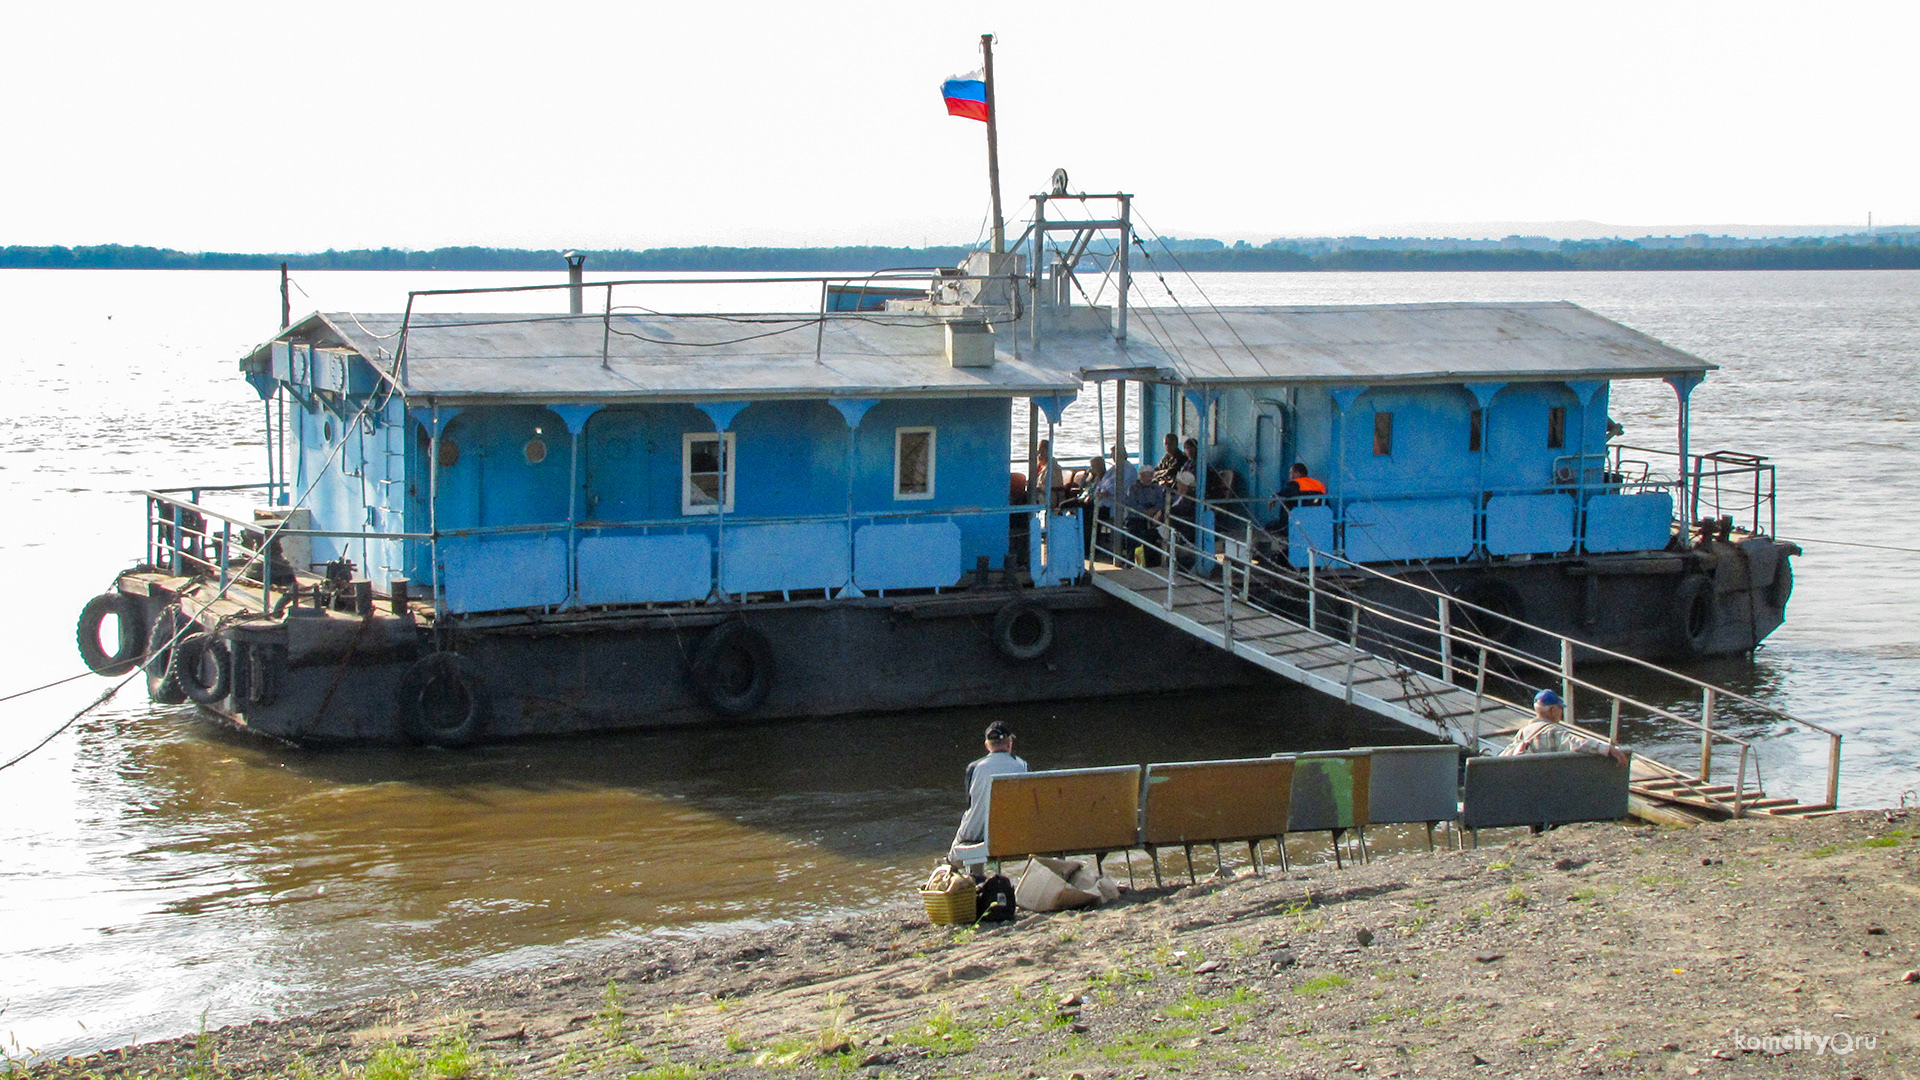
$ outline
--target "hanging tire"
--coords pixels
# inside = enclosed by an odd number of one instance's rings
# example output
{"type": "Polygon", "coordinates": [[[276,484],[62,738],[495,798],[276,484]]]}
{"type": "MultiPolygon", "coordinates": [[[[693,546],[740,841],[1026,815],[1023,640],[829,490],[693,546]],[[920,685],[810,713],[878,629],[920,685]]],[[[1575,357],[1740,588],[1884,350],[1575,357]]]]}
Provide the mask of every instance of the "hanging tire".
{"type": "Polygon", "coordinates": [[[1768,585],[1764,597],[1769,606],[1777,610],[1784,616],[1784,611],[1794,587],[1793,571],[1790,556],[1782,552],[1772,581],[1768,585]]]}
{"type": "Polygon", "coordinates": [[[94,673],[105,676],[120,676],[132,671],[143,660],[147,641],[146,628],[136,600],[114,590],[92,598],[83,606],[76,629],[76,642],[83,662],[94,673]],[[118,648],[110,654],[102,647],[99,636],[107,615],[114,615],[117,626],[118,648]]]}
{"type": "Polygon", "coordinates": [[[181,704],[188,699],[175,677],[172,661],[176,637],[187,623],[177,607],[169,606],[161,611],[155,618],[147,633],[147,647],[143,664],[148,695],[154,702],[164,704],[181,704]]]}
{"type": "Polygon", "coordinates": [[[1016,600],[1005,605],[995,614],[992,626],[992,639],[995,646],[1002,654],[1016,661],[1036,660],[1050,650],[1055,636],[1054,614],[1045,607],[1026,600],[1016,600]]]}
{"type": "Polygon", "coordinates": [[[1672,629],[1679,652],[1691,658],[1707,655],[1715,635],[1718,614],[1714,581],[1705,574],[1692,574],[1682,579],[1675,591],[1672,607],[1672,629]]]}
{"type": "Polygon", "coordinates": [[[746,716],[763,704],[771,692],[774,670],[771,644],[763,633],[736,619],[719,624],[702,641],[694,653],[690,673],[694,688],[715,711],[730,717],[746,716]]]}
{"type": "Polygon", "coordinates": [[[233,663],[231,651],[227,643],[210,631],[198,631],[187,635],[174,645],[170,662],[173,681],[191,701],[204,706],[213,706],[227,699],[232,689],[233,663]]]}
{"type": "Polygon", "coordinates": [[[467,746],[483,737],[491,717],[492,700],[474,663],[453,652],[436,652],[420,659],[403,676],[398,689],[397,710],[402,731],[415,743],[448,748],[467,746]]]}
{"type": "Polygon", "coordinates": [[[1492,576],[1480,576],[1466,583],[1455,591],[1455,599],[1487,610],[1479,611],[1468,609],[1459,611],[1455,617],[1456,621],[1472,632],[1502,645],[1514,645],[1522,635],[1520,623],[1527,620],[1524,600],[1516,588],[1508,582],[1492,576]]]}

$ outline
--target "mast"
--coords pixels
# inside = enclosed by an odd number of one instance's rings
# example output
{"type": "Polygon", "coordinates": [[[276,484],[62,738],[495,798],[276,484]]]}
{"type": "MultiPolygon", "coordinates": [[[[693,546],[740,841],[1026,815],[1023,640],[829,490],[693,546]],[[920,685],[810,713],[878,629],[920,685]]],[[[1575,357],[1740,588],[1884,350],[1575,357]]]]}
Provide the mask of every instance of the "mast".
{"type": "Polygon", "coordinates": [[[990,33],[981,35],[981,45],[984,56],[984,73],[987,131],[988,164],[991,196],[992,228],[992,255],[1005,254],[1005,232],[1000,190],[997,144],[997,107],[995,99],[992,50],[994,35],[990,33]]]}

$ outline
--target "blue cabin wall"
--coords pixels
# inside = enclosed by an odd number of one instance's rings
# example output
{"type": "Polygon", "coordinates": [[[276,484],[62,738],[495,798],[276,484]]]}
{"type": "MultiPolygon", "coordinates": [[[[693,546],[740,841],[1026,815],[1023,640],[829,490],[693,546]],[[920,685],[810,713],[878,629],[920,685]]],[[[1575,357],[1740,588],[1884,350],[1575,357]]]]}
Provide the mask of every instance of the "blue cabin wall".
{"type": "MultiPolygon", "coordinates": [[[[406,423],[403,404],[397,396],[369,404],[365,398],[309,392],[300,393],[288,412],[290,447],[294,460],[291,483],[296,492],[305,492],[313,529],[332,532],[363,533],[406,531],[407,456],[404,446],[406,423]]],[[[358,573],[384,588],[394,575],[403,574],[404,542],[364,538],[312,537],[308,565],[295,568],[304,571],[341,558],[352,560],[358,573]]]]}

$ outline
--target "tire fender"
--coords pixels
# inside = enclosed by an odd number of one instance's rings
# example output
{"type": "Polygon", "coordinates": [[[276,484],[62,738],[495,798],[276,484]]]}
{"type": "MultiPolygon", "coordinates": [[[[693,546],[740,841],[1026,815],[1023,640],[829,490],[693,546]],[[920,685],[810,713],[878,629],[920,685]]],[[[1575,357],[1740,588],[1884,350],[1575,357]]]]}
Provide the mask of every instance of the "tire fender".
{"type": "Polygon", "coordinates": [[[690,674],[694,689],[715,711],[730,717],[745,716],[760,707],[770,694],[775,676],[771,644],[763,633],[737,618],[718,624],[701,642],[691,659],[690,674]]]}
{"type": "Polygon", "coordinates": [[[105,676],[119,676],[131,672],[144,658],[147,641],[146,628],[136,600],[114,590],[92,598],[83,606],[76,628],[76,643],[83,661],[92,672],[105,676]],[[99,635],[107,615],[115,615],[118,628],[118,648],[111,654],[102,648],[99,635]]]}
{"type": "Polygon", "coordinates": [[[176,637],[187,623],[176,606],[168,606],[156,616],[147,634],[147,646],[143,665],[149,698],[158,703],[171,705],[184,703],[188,698],[175,677],[172,661],[176,637]]]}
{"type": "Polygon", "coordinates": [[[478,669],[470,660],[452,652],[434,652],[415,662],[402,677],[397,692],[397,712],[401,730],[415,743],[449,748],[467,746],[483,737],[491,718],[492,700],[478,669]]]}
{"type": "Polygon", "coordinates": [[[210,631],[198,631],[185,636],[173,646],[170,664],[172,679],[189,700],[204,706],[214,706],[227,698],[232,691],[233,671],[232,654],[227,642],[210,631]],[[202,681],[201,675],[210,668],[212,676],[210,680],[202,681]]]}
{"type": "Polygon", "coordinates": [[[1004,605],[994,615],[991,634],[995,648],[1010,659],[1023,662],[1038,659],[1049,651],[1055,639],[1055,622],[1052,610],[1023,598],[1004,605]]]}
{"type": "Polygon", "coordinates": [[[1671,609],[1672,631],[1677,647],[1685,656],[1696,657],[1705,655],[1712,643],[1718,620],[1716,596],[1713,579],[1705,574],[1695,573],[1684,577],[1676,587],[1671,609]]]}

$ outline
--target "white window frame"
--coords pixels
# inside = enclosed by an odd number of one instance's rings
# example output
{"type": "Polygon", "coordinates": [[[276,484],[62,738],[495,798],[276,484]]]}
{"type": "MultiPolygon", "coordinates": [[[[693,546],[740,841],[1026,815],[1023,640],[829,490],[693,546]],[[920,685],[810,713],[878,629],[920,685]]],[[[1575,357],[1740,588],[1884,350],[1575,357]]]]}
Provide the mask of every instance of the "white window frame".
{"type": "Polygon", "coordinates": [[[893,491],[895,500],[932,500],[935,496],[935,489],[937,457],[937,429],[931,426],[896,427],[893,466],[893,491]],[[901,485],[902,444],[906,435],[923,434],[927,436],[926,490],[922,492],[903,493],[901,485]]]}
{"type": "Polygon", "coordinates": [[[710,515],[733,512],[735,491],[734,476],[736,470],[735,433],[693,432],[683,432],[682,457],[682,514],[687,515],[710,515]],[[716,439],[721,443],[721,475],[723,498],[720,504],[695,502],[696,487],[693,481],[692,458],[692,444],[697,441],[710,441],[716,439]]]}

